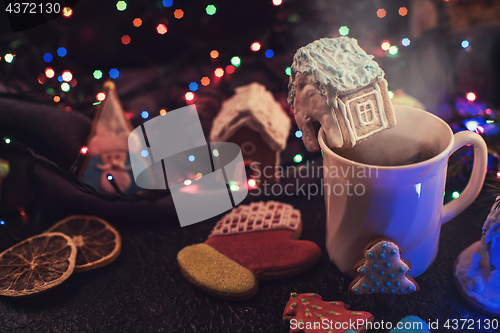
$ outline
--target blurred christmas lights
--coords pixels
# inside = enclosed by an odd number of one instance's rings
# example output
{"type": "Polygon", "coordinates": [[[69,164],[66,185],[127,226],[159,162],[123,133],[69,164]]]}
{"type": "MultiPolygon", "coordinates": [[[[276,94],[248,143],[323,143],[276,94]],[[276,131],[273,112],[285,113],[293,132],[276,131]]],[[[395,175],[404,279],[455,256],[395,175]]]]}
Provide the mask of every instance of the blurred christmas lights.
{"type": "Polygon", "coordinates": [[[274,55],[274,51],[271,49],[269,49],[265,51],[265,54],[266,58],[272,58],[274,55]]]}
{"type": "Polygon", "coordinates": [[[93,73],[93,77],[96,79],[101,79],[103,75],[102,71],[100,70],[95,70],[93,73]]]}
{"type": "Polygon", "coordinates": [[[72,9],[69,7],[64,7],[62,10],[62,15],[67,18],[71,16],[73,13],[72,9]]]}
{"type": "Polygon", "coordinates": [[[173,0],[163,0],[162,3],[164,7],[168,8],[172,6],[173,4],[173,0]]]}
{"type": "Polygon", "coordinates": [[[50,63],[53,59],[53,57],[51,53],[45,53],[43,56],[43,60],[48,63],[50,63]]]}
{"type": "Polygon", "coordinates": [[[116,7],[118,11],[124,11],[127,7],[127,3],[124,1],[119,1],[116,3],[116,7]]]}
{"type": "Polygon", "coordinates": [[[228,65],[227,67],[226,65],[225,72],[228,74],[232,74],[234,73],[236,68],[232,65],[228,65]]]}
{"type": "Polygon", "coordinates": [[[256,180],[252,178],[250,178],[249,180],[248,178],[247,184],[249,189],[255,189],[257,184],[256,185],[256,180]]]}
{"type": "Polygon", "coordinates": [[[380,9],[378,9],[377,12],[377,16],[380,18],[384,18],[386,15],[386,10],[382,8],[380,9]]]}
{"type": "Polygon", "coordinates": [[[131,39],[129,35],[123,35],[121,38],[121,40],[122,44],[127,45],[131,42],[131,39]]]}
{"type": "Polygon", "coordinates": [[[471,102],[475,101],[476,99],[476,95],[472,92],[468,92],[466,95],[466,99],[471,102]]]}
{"type": "Polygon", "coordinates": [[[140,27],[142,24],[142,20],[139,18],[135,18],[133,21],[133,25],[136,27],[140,27]]]}
{"type": "Polygon", "coordinates": [[[188,161],[193,162],[195,161],[195,156],[193,155],[189,155],[188,157],[188,161]]]}
{"type": "Polygon", "coordinates": [[[281,0],[272,0],[272,2],[274,6],[278,6],[282,4],[283,1],[281,0]]]}
{"type": "Polygon", "coordinates": [[[406,16],[408,12],[408,9],[405,7],[400,7],[398,11],[399,15],[402,16],[406,16]]]}
{"type": "Polygon", "coordinates": [[[72,80],[73,76],[71,72],[67,70],[63,72],[61,76],[62,76],[63,81],[68,82],[72,80]]]}
{"type": "Polygon", "coordinates": [[[261,44],[259,42],[255,42],[251,44],[250,49],[254,52],[256,52],[260,50],[261,48],[261,44]]]}
{"type": "Polygon", "coordinates": [[[110,69],[109,73],[108,73],[111,78],[114,79],[118,78],[119,77],[119,73],[118,69],[114,68],[112,69],[110,69]]]}
{"type": "Polygon", "coordinates": [[[293,159],[293,160],[295,163],[299,163],[303,160],[303,156],[300,154],[296,154],[293,159]]]}
{"type": "Polygon", "coordinates": [[[207,77],[203,77],[200,81],[203,86],[208,86],[210,83],[210,79],[207,77]]]}
{"type": "Polygon", "coordinates": [[[144,110],[144,111],[141,112],[141,116],[143,119],[147,119],[149,116],[149,112],[144,110]]]}
{"type": "Polygon", "coordinates": [[[397,46],[395,45],[391,45],[388,51],[388,53],[392,56],[396,56],[399,50],[397,46]]]}
{"type": "Polygon", "coordinates": [[[189,89],[194,92],[195,91],[197,91],[199,86],[198,85],[196,82],[191,82],[189,85],[189,89]]]}
{"type": "Polygon", "coordinates": [[[339,34],[343,36],[347,36],[349,33],[349,28],[346,26],[341,26],[339,29],[339,34]]]}
{"type": "Polygon", "coordinates": [[[63,57],[67,55],[67,51],[66,48],[62,47],[59,47],[57,50],[57,54],[61,57],[63,57]]]}
{"type": "Polygon", "coordinates": [[[467,48],[470,46],[470,42],[467,40],[463,40],[461,43],[462,48],[466,49],[467,48]]]}
{"type": "Polygon", "coordinates": [[[68,92],[70,90],[70,86],[67,82],[63,82],[61,85],[61,90],[65,92],[68,92]]]}
{"type": "Polygon", "coordinates": [[[82,148],[81,146],[80,153],[80,154],[85,155],[88,153],[88,148],[87,146],[83,146],[82,148]]]}
{"type": "Polygon", "coordinates": [[[174,12],[174,17],[177,19],[181,19],[184,15],[184,14],[183,10],[179,9],[176,9],[174,12]]]}
{"type": "Polygon", "coordinates": [[[215,14],[216,12],[216,7],[213,5],[208,5],[205,10],[206,10],[206,13],[211,16],[215,14]]]}
{"type": "Polygon", "coordinates": [[[55,73],[55,72],[52,68],[48,67],[47,69],[46,67],[45,74],[48,79],[49,77],[49,79],[54,77],[55,73]]]}
{"type": "Polygon", "coordinates": [[[219,52],[216,50],[212,50],[210,53],[211,58],[215,59],[219,56],[219,52]]]}
{"type": "Polygon", "coordinates": [[[286,75],[290,76],[291,74],[291,68],[289,67],[288,66],[285,70],[286,75]]]}
{"type": "Polygon", "coordinates": [[[410,39],[406,37],[401,40],[401,45],[405,47],[409,46],[410,44],[410,39]]]}
{"type": "Polygon", "coordinates": [[[220,68],[215,69],[214,74],[215,76],[219,78],[223,76],[224,75],[224,71],[223,69],[219,67],[220,68]]]}
{"type": "Polygon", "coordinates": [[[184,181],[184,185],[187,186],[191,185],[192,183],[193,182],[189,179],[187,179],[184,181]]]}
{"type": "Polygon", "coordinates": [[[141,153],[142,158],[143,157],[147,157],[149,154],[148,150],[142,150],[141,153]]]}
{"type": "Polygon", "coordinates": [[[391,46],[391,44],[388,40],[384,40],[381,44],[381,49],[384,51],[388,51],[391,46]]]}
{"type": "Polygon", "coordinates": [[[5,54],[4,58],[5,62],[10,63],[12,63],[14,59],[14,55],[9,53],[7,54],[5,54]]]}
{"type": "Polygon", "coordinates": [[[237,56],[233,56],[230,61],[232,65],[236,67],[240,66],[241,62],[241,59],[237,56]]]}
{"type": "Polygon", "coordinates": [[[194,99],[195,95],[193,92],[187,92],[184,97],[186,101],[192,101],[194,99]]]}
{"type": "Polygon", "coordinates": [[[161,109],[159,112],[159,114],[163,116],[166,115],[167,112],[166,109],[161,109]]]}
{"type": "Polygon", "coordinates": [[[107,95],[103,92],[99,92],[96,96],[96,99],[101,102],[105,100],[106,96],[107,95]]]}
{"type": "Polygon", "coordinates": [[[163,24],[158,24],[156,28],[157,32],[162,35],[166,33],[167,31],[167,27],[163,24]]]}
{"type": "Polygon", "coordinates": [[[302,131],[298,130],[295,132],[296,139],[297,138],[301,138],[303,134],[302,131]]]}

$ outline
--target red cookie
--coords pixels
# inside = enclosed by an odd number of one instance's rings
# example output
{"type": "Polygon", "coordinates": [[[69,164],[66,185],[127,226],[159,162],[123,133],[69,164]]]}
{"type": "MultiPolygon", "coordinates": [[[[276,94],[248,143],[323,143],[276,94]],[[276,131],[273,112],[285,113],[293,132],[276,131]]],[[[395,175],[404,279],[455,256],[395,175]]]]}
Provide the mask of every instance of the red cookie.
{"type": "Polygon", "coordinates": [[[217,224],[205,243],[189,246],[180,251],[178,255],[178,260],[181,271],[188,281],[196,287],[214,296],[225,299],[246,299],[252,297],[257,291],[257,282],[261,280],[278,279],[299,274],[313,266],[319,259],[321,253],[319,247],[313,242],[296,240],[300,237],[302,226],[299,211],[287,204],[271,201],[239,206],[223,217],[217,224]],[[218,261],[217,265],[212,264],[214,260],[218,261]]]}
{"type": "Polygon", "coordinates": [[[320,295],[312,293],[302,293],[304,294],[291,293],[290,298],[285,308],[283,316],[284,324],[290,326],[290,332],[316,333],[327,332],[347,332],[345,331],[360,333],[367,331],[366,325],[369,321],[372,323],[374,319],[373,315],[367,312],[354,311],[348,310],[349,306],[342,302],[338,301],[323,301],[320,295]]]}

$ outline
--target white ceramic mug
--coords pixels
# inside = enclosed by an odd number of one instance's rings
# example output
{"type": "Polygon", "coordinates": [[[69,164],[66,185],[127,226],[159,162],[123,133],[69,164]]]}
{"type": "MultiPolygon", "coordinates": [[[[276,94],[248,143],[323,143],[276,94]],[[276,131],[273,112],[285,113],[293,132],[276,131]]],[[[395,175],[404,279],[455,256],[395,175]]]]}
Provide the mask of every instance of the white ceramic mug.
{"type": "Polygon", "coordinates": [[[466,131],[454,134],[450,128],[443,120],[428,112],[404,106],[394,106],[397,120],[396,126],[365,141],[349,149],[333,151],[325,145],[324,132],[321,128],[318,137],[323,156],[324,166],[324,188],[327,214],[326,245],[330,258],[343,273],[353,277],[357,275],[353,270],[355,263],[363,258],[363,249],[372,240],[383,236],[391,238],[400,245],[402,258],[413,264],[409,276],[416,277],[425,271],[436,257],[441,226],[461,212],[474,201],[481,189],[486,174],[487,162],[487,148],[485,142],[478,134],[466,131]],[[470,179],[460,197],[443,206],[443,198],[449,156],[458,149],[469,144],[474,145],[474,164],[470,179]]]}

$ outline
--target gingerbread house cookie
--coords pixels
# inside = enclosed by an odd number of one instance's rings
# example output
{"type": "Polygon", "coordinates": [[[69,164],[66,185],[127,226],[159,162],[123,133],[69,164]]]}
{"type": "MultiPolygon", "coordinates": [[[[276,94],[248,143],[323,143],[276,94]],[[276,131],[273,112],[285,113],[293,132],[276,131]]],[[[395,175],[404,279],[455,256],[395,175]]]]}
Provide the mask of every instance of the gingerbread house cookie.
{"type": "Polygon", "coordinates": [[[384,72],[372,58],[358,46],[357,40],[348,37],[324,38],[311,43],[297,51],[294,57],[290,77],[288,102],[294,110],[296,121],[303,134],[303,140],[306,147],[309,151],[320,151],[314,126],[314,122],[319,122],[325,131],[326,141],[330,148],[342,149],[351,147],[377,133],[394,126],[396,121],[388,93],[387,82],[384,78],[384,72]]]}
{"type": "Polygon", "coordinates": [[[231,142],[240,145],[247,170],[250,178],[255,178],[257,184],[262,184],[263,180],[273,184],[279,180],[275,175],[275,169],[280,163],[280,152],[285,149],[288,136],[291,126],[291,120],[273,96],[263,85],[255,83],[235,88],[235,95],[223,103],[221,110],[213,121],[212,129],[210,135],[210,140],[216,142],[231,142]]]}

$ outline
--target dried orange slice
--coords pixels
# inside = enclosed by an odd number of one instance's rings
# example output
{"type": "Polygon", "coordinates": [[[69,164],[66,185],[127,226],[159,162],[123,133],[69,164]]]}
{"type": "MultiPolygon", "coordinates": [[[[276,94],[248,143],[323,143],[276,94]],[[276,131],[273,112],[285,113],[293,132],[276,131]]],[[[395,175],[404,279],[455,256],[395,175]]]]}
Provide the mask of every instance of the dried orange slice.
{"type": "Polygon", "coordinates": [[[75,215],[66,218],[58,222],[46,232],[62,232],[71,238],[75,244],[78,250],[76,260],[75,272],[81,272],[90,270],[107,265],[116,259],[120,253],[121,249],[121,238],[118,232],[112,226],[102,219],[94,216],[79,215],[75,215]]]}
{"type": "Polygon", "coordinates": [[[0,255],[0,295],[15,297],[31,295],[45,291],[59,285],[71,275],[74,269],[77,249],[72,240],[67,236],[61,233],[55,232],[38,235],[25,240],[4,251],[0,255]]]}

